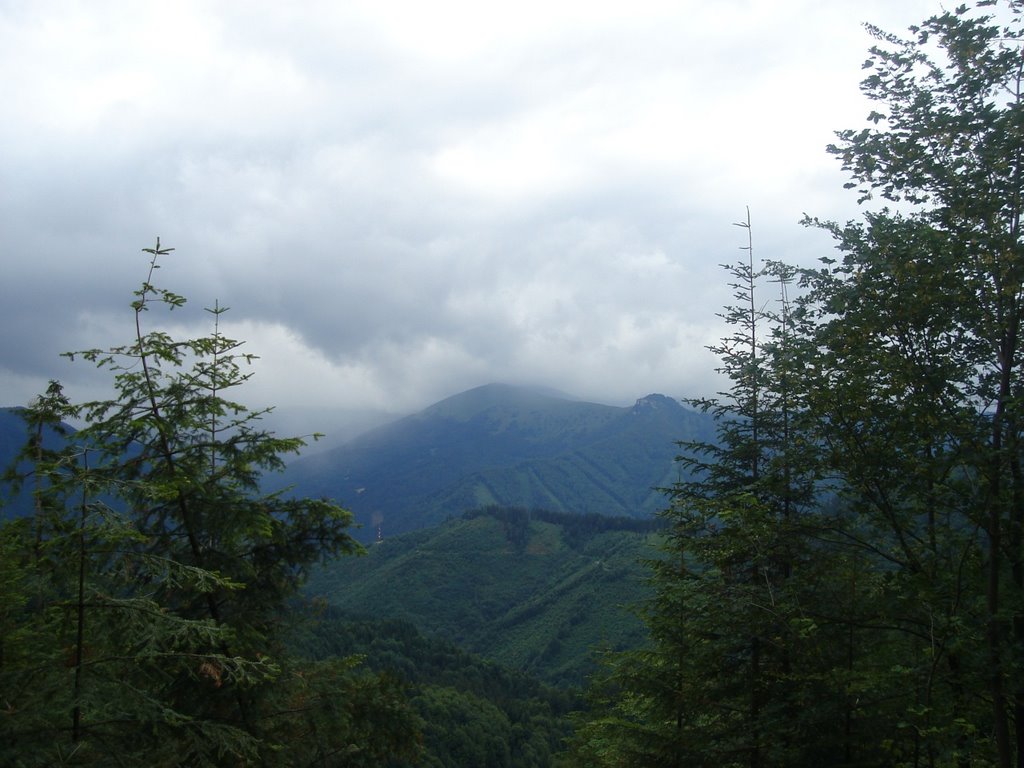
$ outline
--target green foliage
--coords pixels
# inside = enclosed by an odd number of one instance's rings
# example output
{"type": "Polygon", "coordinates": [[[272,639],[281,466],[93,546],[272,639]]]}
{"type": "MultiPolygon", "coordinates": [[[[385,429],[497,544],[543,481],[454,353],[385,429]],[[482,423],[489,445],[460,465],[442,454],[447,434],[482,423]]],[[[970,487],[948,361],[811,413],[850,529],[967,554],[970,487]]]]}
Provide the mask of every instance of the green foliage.
{"type": "Polygon", "coordinates": [[[634,647],[643,640],[641,622],[621,606],[637,602],[648,593],[638,560],[649,553],[649,521],[555,514],[548,512],[489,507],[435,528],[390,538],[370,548],[367,557],[335,561],[313,575],[306,590],[352,617],[405,619],[427,633],[452,640],[464,648],[558,685],[580,685],[592,667],[592,647],[634,647]]]}
{"type": "Polygon", "coordinates": [[[1007,767],[1024,754],[1024,690],[1020,686],[1024,625],[1024,581],[1020,334],[1024,317],[1024,275],[1021,240],[1022,66],[1020,2],[978,4],[995,15],[975,16],[965,7],[927,20],[908,42],[877,32],[865,92],[886,106],[873,117],[877,128],[840,133],[840,145],[832,148],[862,191],[916,207],[900,215],[885,211],[866,216],[863,225],[829,226],[840,244],[842,263],[807,274],[807,316],[816,328],[808,339],[818,350],[808,404],[820,415],[829,464],[843,481],[844,498],[857,526],[843,525],[850,539],[890,570],[885,601],[875,608],[899,653],[899,720],[904,730],[885,741],[898,754],[922,753],[937,761],[987,761],[1007,767]]]}
{"type": "Polygon", "coordinates": [[[751,257],[730,268],[737,304],[723,314],[734,330],[716,349],[731,389],[702,405],[719,418],[719,442],[683,446],[696,477],[672,488],[665,558],[651,564],[656,593],[645,614],[653,647],[609,659],[609,672],[594,690],[596,714],[582,717],[572,756],[578,765],[785,765],[1012,766],[1024,760],[1024,453],[1022,448],[1024,265],[1020,220],[1024,175],[1022,2],[985,2],[932,17],[903,39],[877,31],[863,90],[880,105],[864,131],[841,131],[834,152],[866,201],[874,195],[899,203],[902,211],[870,210],[859,224],[820,223],[835,236],[843,260],[823,259],[823,268],[799,272],[801,295],[772,312],[757,294],[764,278],[787,286],[796,273],[770,261],[760,270],[751,257]]]}
{"type": "Polygon", "coordinates": [[[152,283],[159,260],[170,252],[158,243],[150,253],[149,273],[132,301],[135,340],[122,346],[71,353],[113,373],[114,395],[109,399],[72,405],[56,382],[24,414],[30,436],[17,465],[30,470],[14,482],[32,493],[33,515],[6,523],[1,530],[3,596],[0,616],[1,761],[9,765],[108,764],[197,765],[353,764],[351,754],[375,755],[358,764],[370,764],[391,751],[412,754],[412,730],[383,744],[358,724],[386,712],[401,732],[404,700],[384,684],[351,674],[345,662],[309,666],[287,655],[280,632],[286,604],[316,562],[359,549],[346,531],[350,513],[327,502],[259,492],[261,474],[282,468],[281,453],[298,451],[303,441],[275,436],[259,428],[260,415],[226,396],[248,379],[241,366],[253,359],[218,330],[223,307],[211,309],[215,328],[210,336],[180,341],[159,330],[145,331],[142,318],[153,308],[182,309],[185,299],[152,283]],[[86,424],[54,447],[43,439],[72,417],[86,424]],[[336,700],[361,701],[362,713],[336,700]]]}
{"type": "Polygon", "coordinates": [[[490,765],[514,768],[539,768],[547,766],[569,732],[568,712],[577,702],[570,693],[545,686],[523,674],[512,671],[461,650],[445,640],[420,634],[410,623],[392,620],[350,621],[333,609],[326,608],[312,626],[300,630],[294,647],[312,658],[361,656],[375,673],[403,681],[408,687],[412,705],[421,721],[423,752],[420,765],[441,766],[490,765]]]}
{"type": "Polygon", "coordinates": [[[805,598],[815,590],[821,553],[811,552],[802,533],[810,524],[816,468],[805,459],[808,428],[792,382],[797,369],[792,356],[794,325],[787,293],[792,271],[774,262],[756,269],[749,219],[740,225],[747,231],[746,259],[728,268],[737,303],[722,315],[736,330],[714,348],[733,387],[716,399],[696,401],[696,406],[715,415],[719,428],[716,442],[683,442],[681,461],[692,477],[669,488],[670,506],[663,513],[662,558],[649,560],[654,590],[642,613],[650,634],[650,647],[609,657],[607,672],[597,680],[594,692],[597,718],[584,719],[576,738],[575,756],[583,765],[706,765],[813,764],[832,752],[838,735],[807,721],[801,701],[815,692],[801,686],[794,673],[794,661],[801,650],[798,629],[805,598]],[[763,281],[776,282],[781,290],[778,312],[759,293],[763,281]]]}

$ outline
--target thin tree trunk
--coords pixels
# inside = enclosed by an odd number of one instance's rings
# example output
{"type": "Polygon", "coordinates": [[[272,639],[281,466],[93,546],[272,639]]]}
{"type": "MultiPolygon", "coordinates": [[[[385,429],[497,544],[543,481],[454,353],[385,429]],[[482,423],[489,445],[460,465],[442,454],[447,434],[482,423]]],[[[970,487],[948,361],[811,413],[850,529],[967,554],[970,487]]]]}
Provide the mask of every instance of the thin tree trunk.
{"type": "MultiPolygon", "coordinates": [[[[78,572],[76,618],[76,630],[73,689],[72,734],[72,743],[78,743],[81,738],[81,718],[82,714],[81,699],[84,658],[85,611],[86,553],[87,493],[83,484],[79,521],[78,542],[78,572]]],[[[83,459],[83,471],[88,472],[88,459],[86,455],[83,459]]]]}
{"type": "Polygon", "coordinates": [[[989,687],[992,703],[993,728],[999,768],[1012,768],[1012,758],[1002,656],[1002,634],[999,615],[1001,592],[1002,543],[1002,507],[1003,435],[1006,405],[1011,395],[1011,368],[1014,355],[1012,335],[1006,335],[1000,345],[1001,369],[999,394],[992,424],[991,443],[992,459],[990,464],[988,526],[989,557],[986,592],[986,606],[987,612],[986,641],[988,652],[989,687]]]}

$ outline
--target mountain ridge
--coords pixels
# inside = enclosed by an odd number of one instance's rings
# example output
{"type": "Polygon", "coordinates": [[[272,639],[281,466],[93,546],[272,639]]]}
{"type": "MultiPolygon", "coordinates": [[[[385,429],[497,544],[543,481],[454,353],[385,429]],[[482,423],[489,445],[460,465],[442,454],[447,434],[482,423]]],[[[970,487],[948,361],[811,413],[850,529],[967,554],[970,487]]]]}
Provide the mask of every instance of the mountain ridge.
{"type": "MultiPolygon", "coordinates": [[[[357,524],[355,535],[365,542],[375,539],[379,531],[387,535],[431,526],[470,510],[490,505],[549,509],[558,512],[634,517],[650,516],[665,504],[661,489],[678,480],[677,441],[714,439],[713,420],[662,394],[649,394],[624,407],[587,402],[551,389],[490,383],[440,400],[420,411],[369,430],[333,448],[293,459],[284,472],[265,478],[266,487],[298,496],[330,498],[353,510],[357,524]]],[[[27,439],[26,427],[16,408],[0,409],[0,459],[6,468],[27,439]]],[[[30,504],[24,493],[15,498],[5,489],[5,518],[27,513],[30,504]]]]}
{"type": "Polygon", "coordinates": [[[587,402],[529,388],[493,383],[454,395],[416,413],[369,431],[333,449],[293,461],[280,479],[282,486],[292,486],[297,494],[331,498],[352,510],[362,528],[358,535],[365,541],[374,538],[378,529],[389,535],[430,526],[481,506],[543,507],[558,512],[591,513],[630,517],[650,516],[664,505],[661,489],[677,479],[677,441],[713,439],[713,420],[667,396],[650,393],[626,408],[587,402]]]}

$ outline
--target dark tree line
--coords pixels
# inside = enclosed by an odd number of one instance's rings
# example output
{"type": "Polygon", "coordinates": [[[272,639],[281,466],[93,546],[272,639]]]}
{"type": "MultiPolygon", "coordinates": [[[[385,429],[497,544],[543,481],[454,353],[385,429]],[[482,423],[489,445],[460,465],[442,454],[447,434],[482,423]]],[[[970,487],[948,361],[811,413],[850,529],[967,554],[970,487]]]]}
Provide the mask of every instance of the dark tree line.
{"type": "Polygon", "coordinates": [[[729,391],[695,404],[719,418],[715,444],[683,444],[681,461],[696,474],[670,491],[663,556],[650,563],[657,595],[645,609],[652,647],[611,658],[607,678],[594,688],[595,713],[582,719],[573,750],[576,764],[599,766],[795,766],[801,765],[1024,766],[1024,325],[1024,256],[1020,228],[1024,182],[1024,51],[1021,44],[1023,3],[1012,0],[964,6],[928,19],[902,39],[876,29],[863,90],[877,105],[866,129],[842,131],[832,148],[869,209],[858,223],[807,222],[832,232],[840,255],[811,270],[756,260],[749,238],[744,259],[729,268],[736,302],[723,313],[733,331],[716,348],[729,391]]]}
{"type": "Polygon", "coordinates": [[[492,517],[503,524],[508,541],[518,547],[525,546],[529,538],[530,521],[544,522],[560,526],[569,546],[577,548],[590,538],[601,533],[616,531],[626,531],[641,534],[651,533],[665,526],[659,519],[618,517],[593,513],[583,514],[567,512],[560,512],[538,508],[531,509],[492,505],[463,513],[463,519],[470,520],[482,516],[492,517]]]}

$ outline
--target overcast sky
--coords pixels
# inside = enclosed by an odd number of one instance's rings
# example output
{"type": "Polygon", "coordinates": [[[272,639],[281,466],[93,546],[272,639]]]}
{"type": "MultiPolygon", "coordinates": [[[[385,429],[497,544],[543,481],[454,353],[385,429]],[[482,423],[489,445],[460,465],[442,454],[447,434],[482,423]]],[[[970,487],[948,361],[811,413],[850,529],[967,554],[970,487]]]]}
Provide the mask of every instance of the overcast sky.
{"type": "Polygon", "coordinates": [[[810,264],[833,247],[827,237],[798,225],[803,213],[846,220],[858,212],[838,163],[824,152],[835,130],[862,126],[869,108],[857,89],[870,40],[860,24],[866,20],[898,33],[942,8],[932,0],[756,0],[433,2],[325,0],[321,2],[64,2],[0,0],[0,314],[0,404],[23,404],[57,377],[78,397],[92,392],[88,365],[58,358],[61,351],[129,341],[131,292],[145,276],[144,248],[156,240],[176,249],[158,274],[163,285],[189,297],[188,309],[171,317],[189,332],[203,333],[214,300],[231,307],[224,330],[261,356],[248,392],[254,403],[296,413],[305,408],[410,412],[456,392],[493,381],[545,385],[593,401],[623,405],[654,391],[677,397],[710,394],[719,384],[705,348],[723,331],[715,314],[730,297],[719,264],[740,257],[745,234],[731,225],[751,206],[756,256],[810,264]]]}

